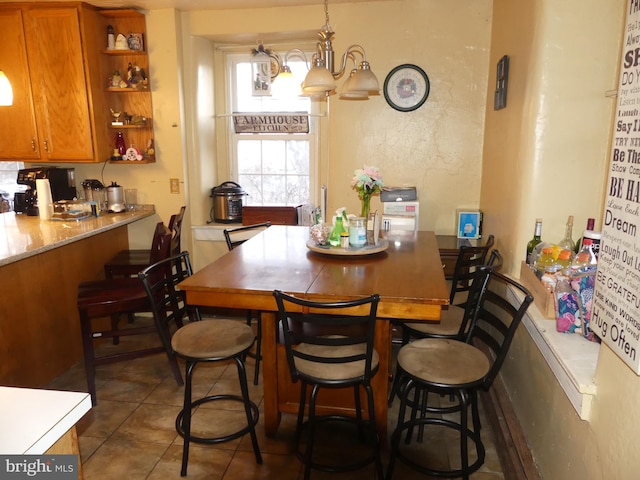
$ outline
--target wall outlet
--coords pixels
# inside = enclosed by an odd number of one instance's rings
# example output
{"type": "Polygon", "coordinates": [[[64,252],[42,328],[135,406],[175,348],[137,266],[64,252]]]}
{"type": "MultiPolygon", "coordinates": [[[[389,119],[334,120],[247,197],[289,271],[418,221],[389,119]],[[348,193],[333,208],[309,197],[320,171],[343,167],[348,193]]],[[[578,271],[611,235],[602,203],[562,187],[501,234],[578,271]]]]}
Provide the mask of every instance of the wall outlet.
{"type": "Polygon", "coordinates": [[[179,179],[177,178],[170,178],[170,193],[173,194],[179,194],[180,192],[180,186],[179,179]]]}

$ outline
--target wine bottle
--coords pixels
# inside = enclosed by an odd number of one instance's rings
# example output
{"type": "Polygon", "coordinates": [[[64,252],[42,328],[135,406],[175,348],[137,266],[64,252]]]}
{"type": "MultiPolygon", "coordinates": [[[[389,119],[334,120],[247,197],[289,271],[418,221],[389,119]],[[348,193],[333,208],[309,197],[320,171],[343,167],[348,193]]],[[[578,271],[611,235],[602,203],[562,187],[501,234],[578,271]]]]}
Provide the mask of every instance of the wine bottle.
{"type": "Polygon", "coordinates": [[[588,218],[587,225],[587,226],[579,240],[579,241],[576,242],[575,249],[575,254],[579,253],[582,247],[582,242],[585,236],[589,236],[588,233],[589,232],[594,230],[595,223],[595,219],[593,218],[588,218]]]}
{"type": "Polygon", "coordinates": [[[533,238],[527,243],[526,252],[526,263],[530,265],[532,264],[534,259],[531,258],[531,255],[535,247],[541,242],[542,220],[541,218],[537,218],[536,220],[533,238]]]}
{"type": "Polygon", "coordinates": [[[565,234],[562,240],[559,241],[558,244],[561,248],[572,251],[576,250],[575,249],[575,243],[572,239],[573,217],[571,214],[568,218],[566,226],[565,234]]]}

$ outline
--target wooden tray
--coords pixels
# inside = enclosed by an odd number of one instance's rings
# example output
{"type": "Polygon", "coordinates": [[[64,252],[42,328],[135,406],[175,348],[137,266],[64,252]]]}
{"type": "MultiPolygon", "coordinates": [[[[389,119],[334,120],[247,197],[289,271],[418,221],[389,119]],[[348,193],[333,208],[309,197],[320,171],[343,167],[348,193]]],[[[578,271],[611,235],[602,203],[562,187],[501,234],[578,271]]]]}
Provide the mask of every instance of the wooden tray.
{"type": "Polygon", "coordinates": [[[358,256],[369,255],[382,252],[388,248],[389,244],[386,239],[379,239],[377,244],[373,245],[366,245],[362,247],[347,247],[347,248],[317,245],[313,240],[309,239],[306,244],[309,249],[314,252],[328,255],[343,256],[358,256]]]}

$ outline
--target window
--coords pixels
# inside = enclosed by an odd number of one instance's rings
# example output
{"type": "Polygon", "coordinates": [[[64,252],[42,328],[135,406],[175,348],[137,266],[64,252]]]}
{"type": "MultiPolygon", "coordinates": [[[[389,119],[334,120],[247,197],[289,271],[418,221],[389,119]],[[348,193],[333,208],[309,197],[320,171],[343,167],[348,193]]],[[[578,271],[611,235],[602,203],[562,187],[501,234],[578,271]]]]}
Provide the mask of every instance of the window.
{"type": "Polygon", "coordinates": [[[27,188],[22,185],[18,185],[16,182],[18,170],[24,168],[24,164],[21,162],[0,162],[0,212],[9,211],[13,209],[13,202],[15,191],[23,191],[27,188]]]}
{"type": "MultiPolygon", "coordinates": [[[[233,126],[233,117],[229,118],[230,146],[230,165],[232,175],[248,194],[245,205],[280,205],[295,206],[309,202],[315,195],[314,187],[317,168],[316,164],[317,152],[316,131],[317,127],[315,119],[312,115],[309,119],[309,133],[279,134],[235,134],[233,126]]],[[[227,61],[230,83],[230,103],[232,112],[251,113],[286,112],[313,114],[310,98],[298,97],[281,99],[270,96],[253,96],[253,76],[250,54],[228,54],[227,61]]],[[[288,63],[294,75],[302,81],[308,69],[302,60],[290,60],[288,63]]]]}

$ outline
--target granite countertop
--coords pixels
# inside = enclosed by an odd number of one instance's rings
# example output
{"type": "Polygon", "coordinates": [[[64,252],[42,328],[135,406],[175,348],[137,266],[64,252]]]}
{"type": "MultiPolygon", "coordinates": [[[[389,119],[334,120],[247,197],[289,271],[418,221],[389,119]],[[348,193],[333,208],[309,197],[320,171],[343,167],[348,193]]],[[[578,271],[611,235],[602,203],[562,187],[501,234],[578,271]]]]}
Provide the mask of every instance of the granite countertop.
{"type": "Polygon", "coordinates": [[[102,214],[98,217],[90,217],[80,220],[42,220],[37,216],[30,216],[8,212],[0,214],[0,266],[12,263],[92,236],[113,229],[123,226],[154,214],[155,210],[151,204],[144,209],[120,213],[102,214]]]}

